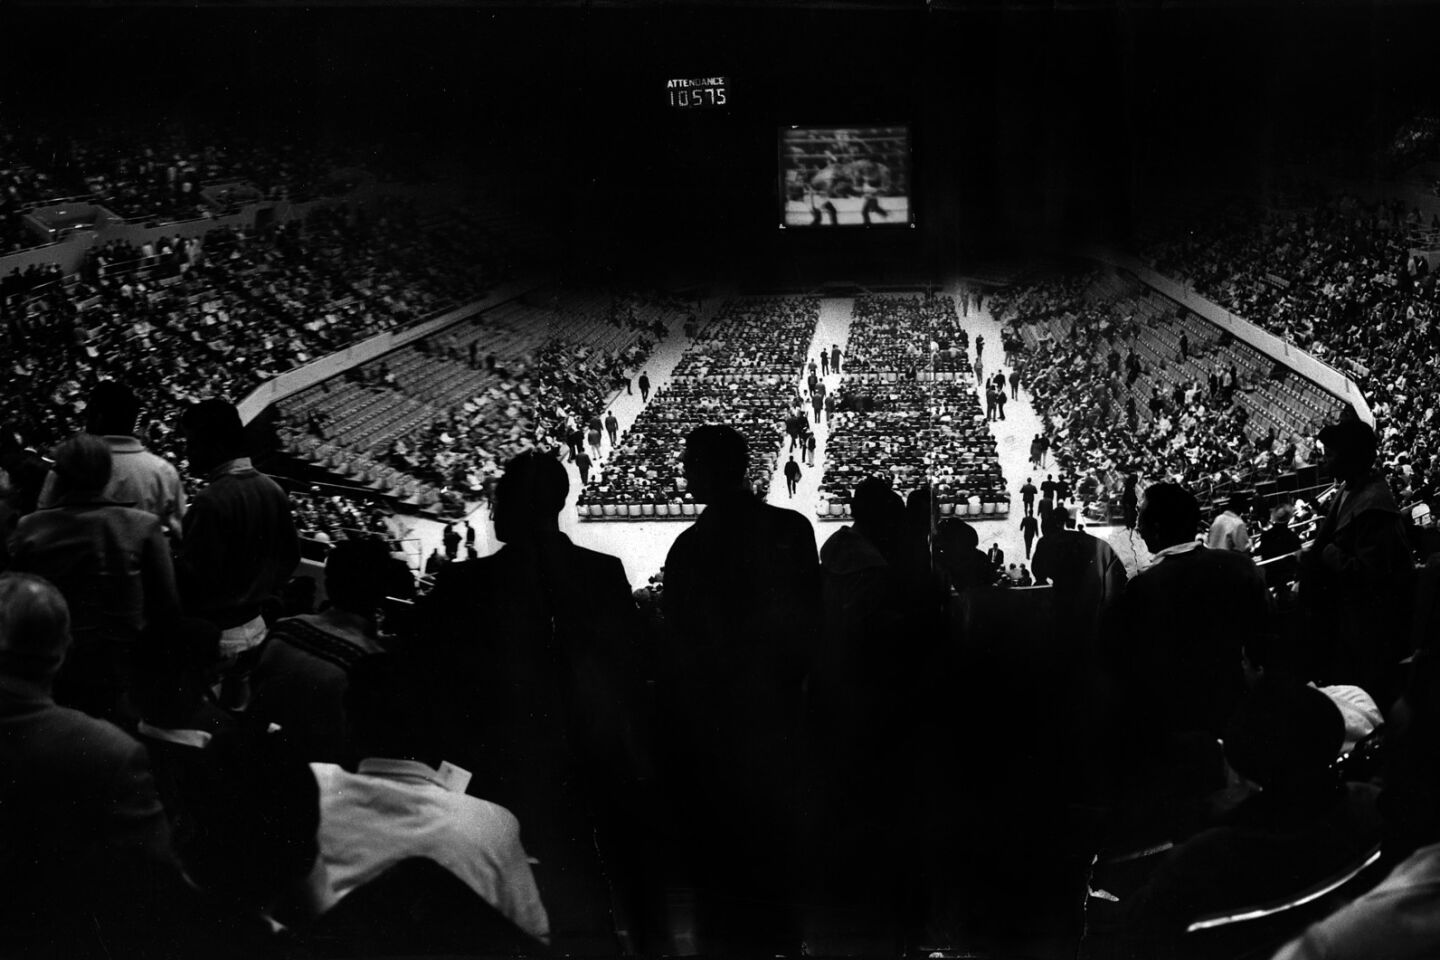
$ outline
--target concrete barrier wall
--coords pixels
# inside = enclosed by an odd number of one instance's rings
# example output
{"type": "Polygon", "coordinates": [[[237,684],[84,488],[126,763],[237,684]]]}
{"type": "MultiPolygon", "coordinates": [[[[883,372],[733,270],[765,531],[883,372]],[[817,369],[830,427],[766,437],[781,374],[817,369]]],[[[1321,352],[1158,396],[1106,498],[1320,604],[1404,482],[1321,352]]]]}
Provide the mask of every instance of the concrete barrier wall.
{"type": "Polygon", "coordinates": [[[1342,372],[1264,329],[1224,309],[1177,281],[1158,272],[1133,256],[1108,250],[1091,250],[1088,255],[1102,262],[1131,273],[1148,286],[1189,309],[1199,316],[1229,332],[1235,337],[1310,380],[1352,406],[1361,420],[1373,427],[1374,416],[1358,385],[1342,372]]]}

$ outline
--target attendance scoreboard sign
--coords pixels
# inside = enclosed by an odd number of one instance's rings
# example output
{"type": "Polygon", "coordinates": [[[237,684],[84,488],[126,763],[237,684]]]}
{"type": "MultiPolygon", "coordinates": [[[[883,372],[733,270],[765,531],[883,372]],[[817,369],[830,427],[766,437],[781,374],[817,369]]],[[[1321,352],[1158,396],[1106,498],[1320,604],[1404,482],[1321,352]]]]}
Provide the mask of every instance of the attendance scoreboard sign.
{"type": "Polygon", "coordinates": [[[666,81],[666,92],[670,106],[677,109],[713,108],[726,106],[728,101],[728,78],[722,76],[714,77],[684,78],[670,79],[666,81]]]}

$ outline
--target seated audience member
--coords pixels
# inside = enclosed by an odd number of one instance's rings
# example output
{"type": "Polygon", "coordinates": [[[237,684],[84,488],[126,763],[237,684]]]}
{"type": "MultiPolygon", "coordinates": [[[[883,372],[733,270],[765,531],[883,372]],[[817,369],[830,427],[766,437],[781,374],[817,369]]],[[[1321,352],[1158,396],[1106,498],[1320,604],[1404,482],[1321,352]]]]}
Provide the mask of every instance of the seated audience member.
{"type": "Polygon", "coordinates": [[[1278,601],[1286,601],[1290,595],[1289,587],[1295,579],[1299,568],[1298,559],[1290,555],[1298,553],[1301,548],[1300,539],[1289,525],[1294,516],[1294,505],[1286,503],[1276,506],[1272,512],[1270,523],[1261,535],[1260,546],[1260,559],[1274,561],[1264,565],[1263,570],[1267,586],[1274,591],[1278,601]]]}
{"type": "Polygon", "coordinates": [[[222,628],[221,651],[231,663],[225,700],[232,705],[245,702],[244,676],[251,665],[239,658],[262,642],[266,627],[260,614],[263,602],[286,582],[300,561],[299,543],[287,497],[277,483],[254,468],[246,452],[244,429],[235,406],[216,398],[192,405],[181,418],[191,469],[209,481],[187,510],[183,523],[183,548],[178,565],[185,612],[214,622],[222,628]]]}
{"type": "Polygon", "coordinates": [[[1256,788],[1214,824],[1173,849],[1150,878],[1126,903],[1124,937],[1143,958],[1168,957],[1187,924],[1203,914],[1247,907],[1297,894],[1361,859],[1379,841],[1379,821],[1374,804],[1376,789],[1368,784],[1341,784],[1332,768],[1346,735],[1341,712],[1325,693],[1296,682],[1268,676],[1261,679],[1242,699],[1224,734],[1225,755],[1233,770],[1256,788]]]}
{"type": "MultiPolygon", "coordinates": [[[[113,381],[103,381],[92,390],[86,406],[86,429],[90,433],[101,437],[110,449],[112,460],[111,477],[103,492],[104,499],[152,513],[160,520],[172,541],[178,541],[186,505],[185,492],[176,468],[166,460],[149,451],[135,436],[140,409],[139,400],[126,385],[113,381]]],[[[40,497],[40,507],[54,506],[58,500],[52,472],[40,497]]]]}
{"type": "Polygon", "coordinates": [[[470,774],[435,757],[426,720],[434,714],[425,676],[389,655],[376,655],[355,666],[344,698],[351,739],[361,760],[353,773],[331,764],[312,764],[320,792],[319,845],[325,868],[323,899],[331,904],[403,860],[416,856],[432,859],[466,882],[475,893],[538,941],[548,940],[549,926],[514,815],[501,806],[466,794],[470,774]]]}
{"type": "Polygon", "coordinates": [[[1385,477],[1374,470],[1377,442],[1373,429],[1359,420],[1344,420],[1320,431],[1327,466],[1342,486],[1333,499],[1313,541],[1301,556],[1299,597],[1308,618],[1314,644],[1321,649],[1322,662],[1316,665],[1317,678],[1323,682],[1355,684],[1371,692],[1379,702],[1388,703],[1398,690],[1399,662],[1407,653],[1414,575],[1413,563],[1400,514],[1385,477]]]}
{"type": "Polygon", "coordinates": [[[376,635],[376,613],[383,600],[391,560],[384,544],[376,541],[344,541],[330,551],[325,564],[325,589],[330,605],[320,612],[281,619],[271,627],[251,679],[252,700],[248,711],[261,721],[278,725],[299,754],[309,761],[342,762],[345,758],[343,696],[349,671],[358,660],[381,651],[376,635]]]}
{"type": "Polygon", "coordinates": [[[1250,637],[1267,630],[1268,596],[1258,570],[1248,557],[1234,552],[1210,550],[1196,540],[1201,520],[1197,501],[1186,489],[1170,483],[1158,483],[1146,488],[1137,525],[1155,562],[1130,580],[1104,633],[1102,654],[1116,678],[1118,703],[1125,712],[1118,747],[1128,757],[1132,774],[1169,768],[1184,793],[1219,773],[1218,758],[1210,749],[1244,689],[1241,653],[1250,637]]]}
{"type": "Polygon", "coordinates": [[[1211,524],[1208,534],[1206,544],[1209,549],[1224,549],[1245,553],[1249,553],[1250,541],[1247,525],[1243,517],[1249,506],[1249,496],[1244,494],[1236,494],[1230,498],[1224,509],[1211,524]]]}
{"type": "Polygon", "coordinates": [[[0,574],[0,771],[0,871],[7,892],[0,899],[0,955],[77,957],[130,955],[150,938],[156,918],[152,898],[167,895],[166,878],[177,880],[166,822],[142,747],[114,725],[53,702],[50,687],[70,648],[70,619],[64,598],[50,583],[29,574],[0,574]]]}
{"type": "Polygon", "coordinates": [[[119,722],[134,723],[133,709],[128,700],[134,653],[148,628],[166,626],[178,613],[174,568],[160,522],[153,514],[105,500],[103,494],[111,474],[111,453],[104,439],[81,433],[54,450],[55,506],[23,517],[10,542],[11,568],[44,576],[60,589],[70,607],[74,648],[55,686],[60,701],[119,722]]]}

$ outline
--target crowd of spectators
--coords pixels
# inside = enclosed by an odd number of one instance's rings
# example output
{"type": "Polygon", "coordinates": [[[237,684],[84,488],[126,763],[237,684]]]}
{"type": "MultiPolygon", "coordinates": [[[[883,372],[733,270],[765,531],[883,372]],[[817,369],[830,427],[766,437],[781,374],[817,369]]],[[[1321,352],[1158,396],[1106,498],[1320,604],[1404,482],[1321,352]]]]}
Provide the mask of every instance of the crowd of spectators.
{"type": "Polygon", "coordinates": [[[1040,417],[1057,465],[1069,475],[1094,484],[1103,497],[1118,497],[1128,475],[1182,482],[1210,495],[1212,491],[1253,485],[1306,465],[1322,418],[1339,414],[1334,398],[1306,419],[1280,411],[1271,402],[1282,381],[1256,351],[1186,317],[1183,310],[1115,277],[1098,278],[1092,272],[1078,297],[1075,280],[1046,283],[1044,296],[1029,290],[1026,300],[1037,313],[1010,318],[1008,330],[1024,384],[1040,417]]]}
{"type": "Polygon", "coordinates": [[[868,295],[855,298],[853,307],[850,341],[853,345],[846,360],[846,373],[852,376],[893,374],[910,378],[922,370],[953,375],[971,373],[967,352],[971,338],[961,324],[953,297],[901,297],[868,295]]]}
{"type": "Polygon", "coordinates": [[[1369,205],[1343,197],[1266,211],[1252,210],[1250,217],[1198,222],[1186,238],[1155,243],[1147,253],[1159,270],[1187,279],[1198,292],[1331,364],[1356,380],[1370,405],[1381,439],[1383,456],[1403,501],[1429,499],[1440,484],[1440,420],[1435,403],[1440,387],[1440,289],[1423,258],[1411,258],[1406,238],[1422,219],[1395,203],[1369,205]]]}
{"type": "Polygon", "coordinates": [[[676,377],[764,380],[789,383],[807,356],[818,318],[819,301],[812,297],[796,298],[747,298],[731,301],[716,322],[712,322],[686,350],[674,372],[676,377]]]}
{"type": "Polygon", "coordinates": [[[779,446],[786,424],[803,406],[794,382],[805,362],[819,316],[819,302],[813,298],[748,298],[731,301],[682,354],[669,383],[658,389],[582,493],[579,502],[580,516],[599,519],[662,516],[692,516],[700,509],[685,486],[680,458],[683,438],[695,427],[721,421],[740,431],[755,452],[750,462],[747,483],[760,497],[767,495],[779,446]]]}
{"type": "MultiPolygon", "coordinates": [[[[776,383],[778,404],[751,445],[739,429],[710,423],[656,435],[673,488],[706,507],[673,543],[647,620],[616,558],[574,546],[557,528],[570,485],[556,451],[526,450],[505,463],[492,499],[498,554],[446,565],[409,617],[392,617],[387,600],[414,588],[382,544],[346,539],[326,559],[324,608],[293,583],[302,531],[356,517],[289,496],[251,465],[236,408],[212,399],[183,408],[179,458],[210,483],[184,502],[172,462],[139,448],[140,403],[111,388],[86,404],[87,429],[54,449],[51,462],[3,437],[6,552],[0,567],[0,746],[9,772],[0,809],[0,863],[14,886],[0,908],[6,953],[59,949],[67,956],[283,955],[298,946],[352,956],[381,933],[415,955],[604,954],[784,955],[817,936],[1024,942],[1059,932],[1076,939],[1088,890],[1118,898],[1086,907],[1086,945],[1114,941],[1126,956],[1169,956],[1195,917],[1292,896],[1367,861],[1379,844],[1394,887],[1433,899],[1420,879],[1440,833],[1436,802],[1433,591],[1415,588],[1417,543],[1377,472],[1375,434],[1353,419],[1321,432],[1330,471],[1343,486],[1295,563],[1291,606],[1278,604],[1231,523],[1214,546],[1200,542],[1201,506],[1181,484],[1153,482],[1137,496],[1135,527],[1155,561],[1130,579],[1107,544],[1076,528],[1070,511],[1048,510],[1032,566],[1043,593],[991,586],[1011,569],[996,545],[982,551],[976,527],[950,516],[932,537],[930,496],[896,491],[888,452],[852,492],[852,522],[818,550],[807,518],[762,502],[753,479],[769,472],[794,383],[776,383]],[[1334,762],[1353,744],[1386,772],[1377,801],[1373,765],[1334,762]],[[124,507],[115,494],[146,476],[161,482],[124,507]],[[966,711],[954,710],[956,684],[967,684],[966,711]],[[853,877],[891,877],[883,893],[853,877]],[[977,737],[975,717],[1005,717],[977,737]],[[1384,717],[1388,747],[1371,736],[1384,717]]],[[[696,413],[710,400],[729,421],[767,381],[689,377],[670,384],[696,413]]],[[[1390,935],[1384,904],[1364,900],[1303,943],[1390,935]]],[[[975,406],[968,377],[928,396],[975,406]]],[[[919,383],[873,384],[876,409],[919,383]]]]}
{"type": "Polygon", "coordinates": [[[866,477],[881,475],[903,496],[923,487],[930,489],[938,510],[947,516],[956,512],[994,515],[1008,511],[1008,500],[994,442],[980,407],[968,354],[969,336],[960,323],[953,297],[856,297],[842,385],[826,402],[831,411],[821,487],[820,515],[838,518],[849,515],[851,491],[866,477]]]}

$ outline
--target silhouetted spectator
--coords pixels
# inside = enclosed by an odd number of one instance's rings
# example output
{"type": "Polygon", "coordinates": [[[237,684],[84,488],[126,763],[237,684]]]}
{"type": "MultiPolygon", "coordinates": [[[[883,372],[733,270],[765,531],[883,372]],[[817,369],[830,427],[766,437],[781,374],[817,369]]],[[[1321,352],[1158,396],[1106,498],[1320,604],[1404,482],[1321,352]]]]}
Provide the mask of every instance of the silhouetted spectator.
{"type": "Polygon", "coordinates": [[[1376,440],[1373,429],[1358,420],[1345,420],[1321,430],[1320,439],[1325,448],[1326,465],[1341,484],[1310,546],[1301,556],[1299,597],[1309,617],[1309,642],[1320,650],[1322,659],[1315,667],[1316,679],[1326,683],[1349,683],[1363,687],[1381,703],[1388,703],[1398,689],[1398,661],[1407,654],[1414,574],[1413,565],[1401,517],[1385,478],[1374,470],[1376,440]]]}
{"type": "Polygon", "coordinates": [[[228,662],[226,704],[245,702],[244,679],[252,664],[245,655],[263,641],[266,627],[261,614],[262,604],[288,580],[300,561],[299,542],[286,493],[271,479],[254,468],[247,453],[244,431],[237,409],[226,401],[211,398],[191,406],[180,419],[192,471],[207,477],[208,484],[195,498],[183,518],[183,552],[177,565],[186,613],[213,622],[222,629],[221,650],[228,662]]]}
{"type": "Polygon", "coordinates": [[[490,556],[445,567],[438,576],[425,619],[447,647],[453,680],[447,692],[461,713],[452,722],[457,740],[452,758],[489,772],[495,780],[487,794],[523,819],[528,847],[540,861],[536,877],[549,909],[558,947],[570,938],[610,935],[609,892],[595,849],[595,831],[620,884],[637,852],[631,836],[617,837],[623,796],[633,805],[635,783],[649,775],[640,708],[642,624],[622,566],[617,558],[574,545],[557,527],[570,487],[564,468],[554,456],[529,451],[510,461],[497,485],[493,513],[496,536],[505,546],[490,556]],[[465,754],[467,732],[481,722],[491,754],[465,754]]]}
{"type": "Polygon", "coordinates": [[[1055,587],[1056,619],[1062,630],[1067,630],[1074,643],[1088,650],[1093,647],[1101,619],[1122,594],[1127,580],[1124,567],[1114,550],[1105,541],[1075,529],[1075,519],[1069,510],[1059,507],[1048,514],[1042,530],[1043,536],[1035,547],[1031,568],[1037,582],[1046,581],[1055,587]]]}
{"type": "Polygon", "coordinates": [[[800,690],[819,625],[819,568],[812,525],[799,514],[763,504],[745,486],[750,451],[743,437],[729,426],[702,426],[688,434],[684,455],[685,476],[695,500],[708,506],[692,526],[679,535],[667,556],[664,614],[668,634],[658,688],[675,838],[671,847],[685,859],[689,883],[698,889],[697,920],[701,940],[726,936],[767,949],[794,943],[796,770],[800,690]]]}
{"type": "Polygon", "coordinates": [[[178,615],[175,572],[160,521],[151,513],[109,502],[102,495],[111,474],[111,453],[104,439],[90,434],[79,434],[53,451],[56,506],[23,517],[10,541],[11,567],[46,577],[60,589],[70,607],[75,645],[56,684],[59,701],[124,724],[133,724],[136,716],[128,699],[135,653],[148,628],[164,627],[178,615]]]}

